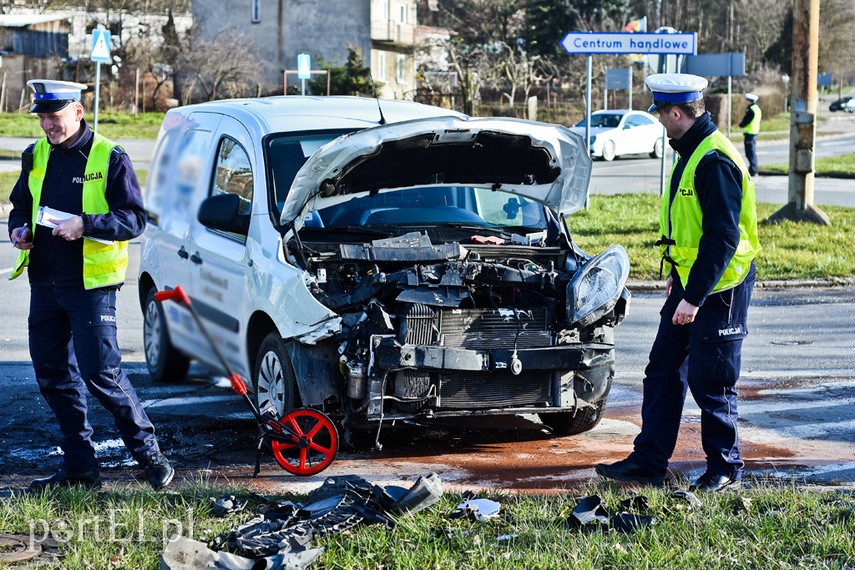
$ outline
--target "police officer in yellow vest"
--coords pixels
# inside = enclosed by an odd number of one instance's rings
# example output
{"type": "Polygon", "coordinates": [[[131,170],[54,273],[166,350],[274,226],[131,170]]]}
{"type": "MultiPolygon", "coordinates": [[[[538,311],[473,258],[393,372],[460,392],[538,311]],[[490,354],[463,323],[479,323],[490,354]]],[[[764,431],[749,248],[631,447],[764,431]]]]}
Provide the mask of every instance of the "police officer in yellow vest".
{"type": "Polygon", "coordinates": [[[756,151],[756,138],[760,131],[760,125],[762,117],[762,113],[757,101],[759,98],[756,94],[748,93],[745,95],[748,106],[745,114],[739,125],[743,130],[745,154],[748,161],[748,168],[750,176],[756,176],[758,173],[758,163],[756,151]]]}
{"type": "Polygon", "coordinates": [[[116,293],[123,283],[128,263],[128,241],[143,233],[146,221],[139,185],[127,154],[111,141],[91,131],[83,117],[81,94],[86,85],[62,81],[34,80],[27,82],[35,94],[30,112],[37,114],[45,136],[28,147],[22,155],[22,172],[10,196],[13,208],[9,216],[10,239],[21,252],[10,278],[17,278],[26,267],[30,284],[29,342],[30,352],[41,393],[55,414],[62,436],[63,464],[51,477],[34,481],[29,488],[36,491],[55,486],[82,485],[92,488],[100,487],[100,473],[87,414],[86,389],[113,415],[126,447],[143,468],[147,480],[156,490],[170,483],[175,471],[160,450],[154,428],[121,366],[121,354],[116,341],[116,293]]]}
{"type": "Polygon", "coordinates": [[[661,206],[659,242],[663,265],[669,269],[665,302],[643,382],[642,427],[629,457],[613,464],[598,464],[595,472],[608,478],[660,485],[666,480],[668,463],[675,448],[686,394],[689,389],[701,410],[702,445],[706,455],[706,470],[690,485],[691,490],[715,491],[739,485],[744,467],[738,444],[736,383],[740,372],[742,342],[747,334],[747,313],[755,278],[754,258],[759,253],[754,186],[739,153],[730,141],[716,129],[704,107],[703,92],[708,82],[703,78],[686,74],[655,74],[644,80],[654,97],[649,112],[657,112],[677,156],[661,206]]]}

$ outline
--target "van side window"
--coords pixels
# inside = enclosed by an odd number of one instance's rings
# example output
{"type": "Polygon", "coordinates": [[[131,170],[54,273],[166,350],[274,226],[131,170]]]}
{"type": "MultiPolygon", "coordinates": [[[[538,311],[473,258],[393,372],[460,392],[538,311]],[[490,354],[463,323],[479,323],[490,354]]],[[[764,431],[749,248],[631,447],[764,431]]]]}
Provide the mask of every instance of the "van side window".
{"type": "Polygon", "coordinates": [[[172,131],[167,131],[161,139],[156,149],[151,162],[151,169],[143,195],[150,223],[159,224],[159,214],[166,209],[165,196],[168,181],[167,176],[170,172],[174,150],[166,150],[172,145],[172,131]]]}
{"type": "Polygon", "coordinates": [[[215,175],[211,196],[222,194],[235,194],[241,198],[241,204],[238,213],[242,215],[250,215],[253,192],[253,175],[249,158],[243,147],[236,141],[229,137],[225,137],[221,140],[217,156],[215,175]]]}

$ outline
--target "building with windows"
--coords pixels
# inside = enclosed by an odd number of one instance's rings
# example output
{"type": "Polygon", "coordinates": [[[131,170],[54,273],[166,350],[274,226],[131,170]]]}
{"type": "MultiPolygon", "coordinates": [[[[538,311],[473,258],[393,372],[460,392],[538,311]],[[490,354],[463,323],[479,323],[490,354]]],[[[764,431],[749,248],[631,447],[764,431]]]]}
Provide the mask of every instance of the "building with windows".
{"type": "Polygon", "coordinates": [[[249,40],[258,60],[246,63],[262,67],[266,90],[272,92],[284,90],[286,70],[295,71],[287,76],[288,85],[297,84],[297,54],[310,53],[313,69],[318,70],[321,61],[336,65],[344,65],[349,46],[360,50],[365,65],[370,67],[374,80],[382,83],[378,93],[379,97],[395,99],[413,99],[415,91],[414,51],[416,40],[416,0],[253,0],[192,0],[192,15],[196,30],[206,38],[227,41],[229,37],[249,40]]]}
{"type": "Polygon", "coordinates": [[[30,95],[25,83],[36,76],[53,77],[61,61],[69,56],[69,34],[71,27],[71,22],[65,14],[0,14],[0,63],[0,111],[14,111],[29,105],[30,95]]]}

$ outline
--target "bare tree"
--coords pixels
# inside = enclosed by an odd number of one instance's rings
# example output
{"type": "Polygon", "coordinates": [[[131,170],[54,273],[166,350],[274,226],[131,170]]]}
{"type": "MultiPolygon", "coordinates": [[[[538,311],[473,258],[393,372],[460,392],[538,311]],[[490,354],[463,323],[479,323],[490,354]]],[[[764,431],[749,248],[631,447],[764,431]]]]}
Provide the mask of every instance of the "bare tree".
{"type": "Polygon", "coordinates": [[[479,47],[468,44],[459,37],[454,37],[444,42],[448,53],[449,63],[457,74],[463,101],[463,112],[470,115],[474,115],[474,103],[478,95],[482,80],[481,72],[482,62],[485,58],[484,50],[479,47]]]}
{"type": "Polygon", "coordinates": [[[253,44],[247,33],[232,27],[227,27],[218,32],[213,38],[205,38],[198,34],[189,33],[182,54],[183,66],[180,72],[184,102],[188,102],[198,96],[205,100],[209,100],[258,94],[263,75],[263,64],[260,59],[253,51],[253,44]]]}
{"type": "Polygon", "coordinates": [[[754,73],[764,67],[764,55],[780,35],[783,29],[784,22],[790,4],[775,0],[735,0],[735,18],[739,23],[737,36],[734,42],[734,48],[745,53],[747,70],[754,73]]]}
{"type": "Polygon", "coordinates": [[[485,69],[485,80],[498,90],[512,108],[516,100],[517,91],[521,90],[523,94],[523,101],[527,99],[533,86],[547,82],[554,78],[559,70],[544,56],[527,52],[521,41],[511,46],[498,41],[489,52],[490,60],[485,69]]]}
{"type": "Polygon", "coordinates": [[[848,82],[855,80],[855,61],[852,56],[855,51],[855,38],[852,33],[852,24],[855,20],[855,0],[823,0],[820,9],[820,40],[819,53],[820,71],[831,73],[837,81],[848,82]]]}

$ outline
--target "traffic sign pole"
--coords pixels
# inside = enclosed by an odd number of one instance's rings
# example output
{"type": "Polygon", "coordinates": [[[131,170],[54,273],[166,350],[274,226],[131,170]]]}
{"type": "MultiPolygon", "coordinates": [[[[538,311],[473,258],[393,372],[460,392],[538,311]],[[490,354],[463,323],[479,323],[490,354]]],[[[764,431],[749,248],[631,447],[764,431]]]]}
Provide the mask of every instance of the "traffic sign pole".
{"type": "Polygon", "coordinates": [[[99,60],[96,64],[95,84],[94,101],[94,109],[93,132],[97,132],[98,126],[99,99],[100,85],[100,75],[101,63],[99,60]]]}
{"type": "MultiPolygon", "coordinates": [[[[569,32],[559,43],[569,55],[587,55],[586,72],[586,119],[585,142],[590,154],[591,90],[592,54],[625,54],[694,55],[697,50],[697,34],[693,32],[660,33],[617,32],[569,32]]],[[[663,155],[661,159],[660,193],[664,193],[665,183],[665,152],[663,139],[663,155]]],[[[667,71],[667,59],[665,73],[667,71]]]]}
{"type": "Polygon", "coordinates": [[[95,86],[93,110],[94,111],[93,132],[97,132],[100,94],[100,75],[101,63],[112,63],[110,51],[110,39],[111,35],[109,31],[98,29],[92,29],[92,42],[90,60],[96,63],[95,86]]]}
{"type": "Polygon", "coordinates": [[[298,77],[301,81],[301,95],[305,95],[305,90],[306,80],[311,78],[311,56],[307,53],[300,53],[297,57],[298,77]]]}

